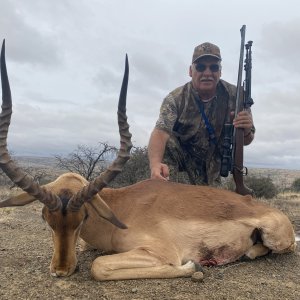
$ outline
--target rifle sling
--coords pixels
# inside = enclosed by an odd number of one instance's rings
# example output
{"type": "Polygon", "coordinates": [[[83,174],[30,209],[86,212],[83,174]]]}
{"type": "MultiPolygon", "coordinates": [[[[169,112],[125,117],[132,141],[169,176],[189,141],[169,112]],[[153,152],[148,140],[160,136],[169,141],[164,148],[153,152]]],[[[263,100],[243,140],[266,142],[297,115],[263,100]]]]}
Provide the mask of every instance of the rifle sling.
{"type": "Polygon", "coordinates": [[[217,145],[217,140],[215,135],[215,131],[213,127],[209,121],[205,113],[204,108],[203,102],[200,99],[198,95],[193,92],[193,94],[196,100],[196,103],[199,109],[199,111],[205,123],[205,126],[209,136],[209,142],[215,144],[213,145],[217,145]]]}

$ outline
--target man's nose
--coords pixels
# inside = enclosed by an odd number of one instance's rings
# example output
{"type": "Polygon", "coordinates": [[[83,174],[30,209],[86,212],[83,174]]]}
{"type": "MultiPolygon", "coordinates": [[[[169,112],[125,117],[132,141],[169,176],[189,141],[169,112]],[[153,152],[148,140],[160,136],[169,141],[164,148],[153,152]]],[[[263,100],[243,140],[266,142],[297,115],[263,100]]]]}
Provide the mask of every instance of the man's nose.
{"type": "Polygon", "coordinates": [[[212,74],[212,71],[211,71],[209,66],[206,66],[205,70],[203,72],[206,76],[207,74],[210,75],[212,74]]]}

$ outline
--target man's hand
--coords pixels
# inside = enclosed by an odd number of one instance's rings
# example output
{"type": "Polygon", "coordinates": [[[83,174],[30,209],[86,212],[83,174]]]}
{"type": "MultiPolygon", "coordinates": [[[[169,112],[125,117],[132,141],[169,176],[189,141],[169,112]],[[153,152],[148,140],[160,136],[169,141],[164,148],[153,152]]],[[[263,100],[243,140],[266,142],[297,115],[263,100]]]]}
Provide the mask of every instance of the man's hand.
{"type": "Polygon", "coordinates": [[[236,128],[242,128],[244,129],[244,133],[245,137],[248,133],[250,133],[251,128],[253,128],[253,121],[251,113],[247,111],[242,111],[238,113],[236,118],[233,120],[233,124],[235,127],[236,128]]]}
{"type": "Polygon", "coordinates": [[[148,148],[148,153],[149,161],[151,172],[151,179],[154,179],[169,180],[169,169],[167,165],[162,163],[166,144],[168,139],[169,139],[169,134],[161,130],[155,128],[152,133],[150,137],[148,148]]]}
{"type": "Polygon", "coordinates": [[[158,179],[165,180],[169,180],[169,168],[166,164],[160,163],[158,163],[153,166],[152,165],[151,172],[151,179],[158,179]]]}

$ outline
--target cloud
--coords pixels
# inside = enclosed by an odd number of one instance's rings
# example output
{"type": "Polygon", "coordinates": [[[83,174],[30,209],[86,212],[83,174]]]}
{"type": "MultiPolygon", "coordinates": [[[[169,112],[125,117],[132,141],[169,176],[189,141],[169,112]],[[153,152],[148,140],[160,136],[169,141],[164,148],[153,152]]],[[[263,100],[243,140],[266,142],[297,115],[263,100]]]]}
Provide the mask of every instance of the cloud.
{"type": "Polygon", "coordinates": [[[19,2],[15,4],[15,1],[6,1],[1,3],[0,20],[0,36],[7,39],[7,49],[11,55],[8,58],[16,62],[34,64],[39,64],[45,66],[52,66],[58,64],[61,60],[61,59],[56,49],[55,40],[55,34],[52,32],[48,32],[29,23],[25,13],[22,8],[19,2]]]}
{"type": "Polygon", "coordinates": [[[285,22],[278,21],[265,24],[262,28],[262,34],[260,42],[260,50],[261,50],[258,54],[263,61],[268,65],[272,64],[272,67],[280,67],[284,71],[289,73],[293,72],[299,74],[300,62],[299,58],[298,49],[300,49],[300,18],[296,18],[285,22]]]}
{"type": "Polygon", "coordinates": [[[195,0],[189,0],[184,3],[169,0],[157,1],[136,0],[121,1],[117,0],[105,1],[92,0],[84,2],[79,0],[41,1],[29,0],[25,1],[9,0],[1,4],[0,17],[0,36],[6,39],[8,68],[13,98],[13,118],[9,134],[9,144],[17,154],[59,154],[71,152],[79,144],[96,145],[99,140],[117,146],[119,141],[116,119],[117,102],[124,70],[124,57],[128,53],[130,69],[127,108],[128,118],[135,146],[146,146],[157,118],[162,100],[172,90],[190,80],[188,73],[193,48],[201,42],[210,41],[220,46],[223,59],[223,79],[236,84],[240,38],[239,30],[242,24],[247,24],[246,38],[253,40],[253,73],[252,92],[255,103],[252,108],[257,134],[254,142],[246,148],[245,160],[253,165],[273,165],[284,167],[300,168],[298,151],[299,145],[299,99],[298,95],[300,78],[298,53],[300,32],[299,2],[294,0],[278,1],[252,1],[249,9],[244,9],[246,2],[235,0],[229,2],[214,1],[208,5],[218,8],[209,9],[195,0]]]}

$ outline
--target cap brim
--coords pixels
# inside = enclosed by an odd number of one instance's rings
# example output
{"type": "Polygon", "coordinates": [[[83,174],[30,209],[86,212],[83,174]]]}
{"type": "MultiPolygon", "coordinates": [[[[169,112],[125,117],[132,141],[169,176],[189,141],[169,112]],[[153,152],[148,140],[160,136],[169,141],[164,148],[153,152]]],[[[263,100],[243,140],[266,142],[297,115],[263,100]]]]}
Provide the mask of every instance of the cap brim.
{"type": "Polygon", "coordinates": [[[220,57],[216,55],[209,54],[206,54],[198,56],[196,59],[194,59],[192,63],[193,63],[199,59],[205,57],[212,57],[216,58],[221,61],[222,60],[221,57],[220,57]]]}

